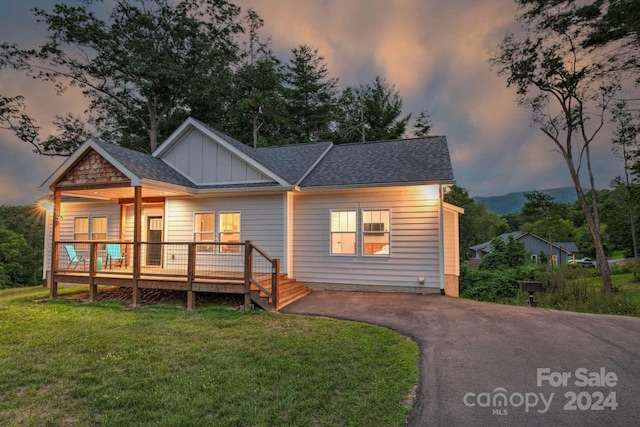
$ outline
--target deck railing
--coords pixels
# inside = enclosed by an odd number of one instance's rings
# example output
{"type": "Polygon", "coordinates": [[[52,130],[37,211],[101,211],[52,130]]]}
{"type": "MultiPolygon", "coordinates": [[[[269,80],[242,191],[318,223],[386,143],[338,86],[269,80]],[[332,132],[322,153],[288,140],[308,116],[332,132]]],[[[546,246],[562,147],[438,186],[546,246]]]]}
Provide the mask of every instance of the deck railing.
{"type": "Polygon", "coordinates": [[[135,243],[124,241],[93,241],[55,241],[53,247],[53,274],[60,276],[85,276],[89,278],[96,278],[116,275],[139,278],[162,279],[162,278],[183,279],[189,283],[200,280],[209,280],[243,282],[245,286],[244,293],[248,295],[254,286],[276,304],[277,287],[279,275],[279,260],[271,257],[251,241],[241,242],[141,242],[135,243]],[[136,253],[140,256],[139,269],[135,271],[133,259],[136,253]]]}

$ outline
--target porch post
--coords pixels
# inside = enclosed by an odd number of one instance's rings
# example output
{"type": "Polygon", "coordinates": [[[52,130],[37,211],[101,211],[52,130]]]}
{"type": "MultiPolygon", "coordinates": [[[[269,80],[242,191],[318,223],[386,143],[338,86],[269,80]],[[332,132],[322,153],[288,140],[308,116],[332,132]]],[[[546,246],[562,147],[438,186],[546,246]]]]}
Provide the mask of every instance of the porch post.
{"type": "Polygon", "coordinates": [[[51,251],[51,269],[50,292],[50,298],[53,299],[57,297],[57,286],[58,284],[56,279],[55,272],[59,266],[59,255],[57,242],[60,240],[60,228],[59,224],[60,218],[60,207],[61,195],[58,190],[54,189],[53,208],[52,234],[51,251]]]}
{"type": "Polygon", "coordinates": [[[95,302],[97,298],[97,285],[96,281],[97,263],[97,252],[98,244],[91,241],[89,255],[90,253],[89,270],[90,283],[89,296],[89,302],[95,302]]]}
{"type": "Polygon", "coordinates": [[[193,279],[195,274],[196,254],[196,243],[189,243],[188,248],[188,256],[187,279],[187,284],[188,288],[187,293],[187,311],[191,311],[195,310],[196,295],[192,288],[193,284],[193,279]]]}
{"type": "Polygon", "coordinates": [[[140,292],[138,286],[138,281],[140,278],[141,256],[141,227],[142,199],[141,195],[142,191],[140,185],[133,188],[135,193],[134,198],[134,233],[133,256],[133,283],[132,290],[133,294],[132,303],[132,307],[139,307],[141,302],[140,299],[140,292]]]}

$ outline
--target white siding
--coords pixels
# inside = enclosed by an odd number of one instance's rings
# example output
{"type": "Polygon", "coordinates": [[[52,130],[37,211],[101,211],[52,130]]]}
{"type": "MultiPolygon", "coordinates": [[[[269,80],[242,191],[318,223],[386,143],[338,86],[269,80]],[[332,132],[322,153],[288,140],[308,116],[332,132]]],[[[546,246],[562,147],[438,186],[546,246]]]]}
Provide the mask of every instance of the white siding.
{"type": "MultiPolygon", "coordinates": [[[[79,217],[107,217],[107,239],[112,240],[119,240],[120,210],[120,205],[116,202],[62,202],[60,208],[60,214],[61,216],[59,226],[61,241],[70,240],[74,240],[74,218],[79,217]]],[[[47,213],[47,220],[49,223],[46,229],[45,242],[44,267],[43,276],[46,276],[46,271],[51,271],[51,245],[53,237],[53,229],[52,224],[53,216],[47,213]]]]}
{"type": "Polygon", "coordinates": [[[257,170],[197,130],[193,130],[186,135],[168,152],[161,158],[197,184],[206,184],[257,181],[272,181],[257,170]]]}
{"type": "Polygon", "coordinates": [[[284,211],[283,194],[278,195],[203,198],[193,199],[167,199],[165,211],[166,215],[165,223],[166,227],[165,236],[167,242],[190,242],[194,240],[193,229],[194,214],[198,212],[215,212],[215,222],[216,240],[218,240],[219,222],[219,212],[240,212],[241,225],[240,230],[242,241],[251,240],[273,258],[281,258],[281,271],[286,273],[287,269],[284,247],[286,241],[284,237],[284,211]]]}
{"type": "Polygon", "coordinates": [[[293,238],[293,277],[303,282],[374,285],[418,286],[418,277],[425,277],[425,287],[440,288],[439,256],[439,209],[438,200],[428,199],[424,186],[353,190],[337,192],[295,193],[293,223],[295,234],[293,238]],[[391,216],[391,256],[362,256],[362,230],[361,209],[389,209],[391,216]],[[330,210],[356,209],[358,216],[356,256],[330,256],[330,210]]]}
{"type": "Polygon", "coordinates": [[[444,273],[459,276],[459,243],[458,220],[458,213],[450,210],[444,209],[444,273]]]}

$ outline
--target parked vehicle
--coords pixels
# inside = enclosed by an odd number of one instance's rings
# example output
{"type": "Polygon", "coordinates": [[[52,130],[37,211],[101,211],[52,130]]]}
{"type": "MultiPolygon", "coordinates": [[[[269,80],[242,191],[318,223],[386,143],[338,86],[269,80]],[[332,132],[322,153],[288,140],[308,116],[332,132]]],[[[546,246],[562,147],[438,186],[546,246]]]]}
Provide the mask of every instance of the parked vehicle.
{"type": "Polygon", "coordinates": [[[576,261],[576,265],[586,268],[594,268],[596,267],[595,263],[589,260],[590,261],[582,260],[578,260],[580,261],[576,261]]]}

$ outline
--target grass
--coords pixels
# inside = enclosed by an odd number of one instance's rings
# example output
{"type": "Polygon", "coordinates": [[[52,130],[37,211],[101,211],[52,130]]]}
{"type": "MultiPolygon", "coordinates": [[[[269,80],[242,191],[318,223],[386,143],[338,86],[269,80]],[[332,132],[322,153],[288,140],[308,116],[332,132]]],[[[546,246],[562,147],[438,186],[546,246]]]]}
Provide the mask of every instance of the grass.
{"type": "Polygon", "coordinates": [[[614,260],[618,260],[626,258],[623,250],[616,250],[612,252],[608,258],[609,259],[614,260]]]}
{"type": "MultiPolygon", "coordinates": [[[[418,348],[413,342],[387,329],[359,323],[261,312],[242,312],[223,307],[206,307],[190,313],[171,305],[148,306],[130,310],[124,303],[106,302],[83,304],[71,299],[46,300],[47,291],[40,287],[0,290],[0,426],[57,426],[94,425],[180,426],[201,425],[221,426],[326,425],[348,426],[357,425],[386,426],[403,425],[410,410],[403,402],[418,378],[418,348]]],[[[78,288],[60,288],[60,295],[78,293],[78,288]]]]}
{"type": "MultiPolygon", "coordinates": [[[[634,281],[633,273],[620,273],[612,275],[613,292],[606,294],[601,294],[601,279],[594,270],[563,268],[556,270],[554,278],[541,280],[546,284],[545,292],[535,293],[535,299],[539,302],[541,307],[569,311],[599,314],[622,315],[640,317],[640,283],[634,281]]],[[[517,297],[498,302],[519,305],[526,305],[528,298],[528,293],[520,291],[517,297]]]]}

